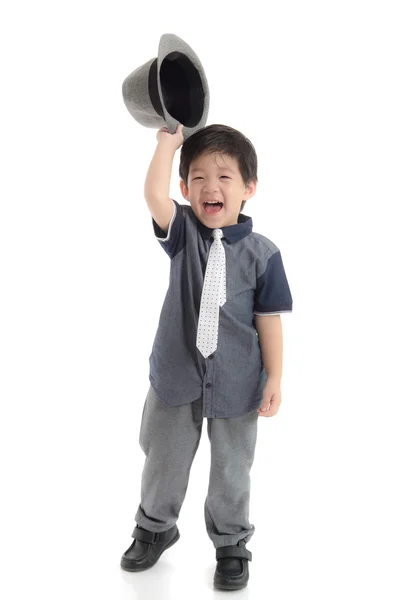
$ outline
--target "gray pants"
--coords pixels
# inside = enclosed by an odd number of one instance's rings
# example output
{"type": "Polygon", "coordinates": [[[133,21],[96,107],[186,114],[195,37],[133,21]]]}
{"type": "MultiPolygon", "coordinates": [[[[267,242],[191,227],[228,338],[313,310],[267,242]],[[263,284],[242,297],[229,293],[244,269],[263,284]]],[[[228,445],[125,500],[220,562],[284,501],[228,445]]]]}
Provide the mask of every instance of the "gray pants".
{"type": "MultiPolygon", "coordinates": [[[[154,532],[166,531],[176,524],[187,489],[191,466],[200,441],[203,423],[202,410],[202,398],[186,405],[171,407],[160,403],[151,385],[143,409],[139,443],[146,456],[141,483],[141,501],[135,517],[138,526],[154,532]]],[[[258,414],[256,410],[246,415],[235,418],[208,418],[208,433],[211,449],[211,463],[208,492],[204,507],[206,530],[215,548],[228,545],[235,545],[241,540],[248,542],[256,529],[249,523],[250,471],[253,463],[257,434],[258,414]]]]}

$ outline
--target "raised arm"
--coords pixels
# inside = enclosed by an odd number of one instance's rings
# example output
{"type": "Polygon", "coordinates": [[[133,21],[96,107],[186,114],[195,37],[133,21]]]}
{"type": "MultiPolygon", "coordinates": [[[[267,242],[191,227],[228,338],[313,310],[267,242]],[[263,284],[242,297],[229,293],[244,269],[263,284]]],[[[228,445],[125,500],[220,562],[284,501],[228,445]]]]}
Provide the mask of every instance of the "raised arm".
{"type": "Polygon", "coordinates": [[[173,161],[176,150],[182,145],[183,141],[182,131],[183,126],[179,124],[175,134],[170,134],[167,128],[161,128],[157,133],[157,144],[154,155],[150,164],[145,181],[144,190],[144,195],[151,214],[154,220],[162,230],[167,231],[174,210],[173,203],[169,196],[171,174],[173,161]]]}

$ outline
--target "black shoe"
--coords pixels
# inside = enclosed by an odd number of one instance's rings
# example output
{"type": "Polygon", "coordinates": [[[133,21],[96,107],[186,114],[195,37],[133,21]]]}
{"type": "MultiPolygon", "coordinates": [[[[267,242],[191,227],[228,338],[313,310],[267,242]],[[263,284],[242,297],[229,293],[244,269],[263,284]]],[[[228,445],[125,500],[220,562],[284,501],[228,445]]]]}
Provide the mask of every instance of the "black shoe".
{"type": "Polygon", "coordinates": [[[180,536],[177,525],[164,532],[157,533],[149,531],[136,525],[132,535],[135,539],[131,546],[122,556],[120,565],[124,570],[131,571],[141,571],[150,568],[156,563],[163,552],[179,540],[180,536]]]}
{"type": "Polygon", "coordinates": [[[219,589],[226,590],[237,590],[246,587],[249,579],[249,574],[248,561],[252,561],[252,553],[245,548],[245,543],[242,539],[236,546],[226,546],[217,548],[216,553],[217,565],[214,576],[214,586],[219,589]]]}

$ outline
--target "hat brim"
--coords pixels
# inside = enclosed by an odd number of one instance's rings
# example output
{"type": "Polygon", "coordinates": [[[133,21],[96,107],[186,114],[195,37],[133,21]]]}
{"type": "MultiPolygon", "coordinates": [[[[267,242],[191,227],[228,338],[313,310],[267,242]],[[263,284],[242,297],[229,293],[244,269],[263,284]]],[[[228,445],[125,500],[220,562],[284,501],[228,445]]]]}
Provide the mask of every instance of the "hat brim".
{"type": "MultiPolygon", "coordinates": [[[[159,95],[165,120],[170,133],[174,133],[181,121],[183,125],[182,133],[185,139],[206,125],[209,109],[209,88],[203,67],[197,55],[185,41],[173,34],[163,34],[160,38],[157,61],[157,82],[159,95]],[[193,110],[188,119],[178,120],[179,110],[174,110],[174,105],[167,96],[167,91],[162,81],[162,76],[166,68],[171,68],[172,63],[182,72],[186,69],[189,82],[185,82],[187,98],[182,98],[185,104],[184,111],[190,106],[193,110]],[[188,85],[193,87],[188,91],[188,85]],[[168,56],[168,60],[164,62],[168,56]]],[[[179,90],[176,90],[174,99],[179,105],[179,90]]]]}

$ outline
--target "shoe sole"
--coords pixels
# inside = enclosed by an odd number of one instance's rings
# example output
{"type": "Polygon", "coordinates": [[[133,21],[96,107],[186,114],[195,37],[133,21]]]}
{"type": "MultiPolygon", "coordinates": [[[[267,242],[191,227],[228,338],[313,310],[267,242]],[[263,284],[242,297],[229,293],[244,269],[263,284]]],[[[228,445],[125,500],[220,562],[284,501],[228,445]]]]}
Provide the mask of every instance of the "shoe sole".
{"type": "Polygon", "coordinates": [[[247,585],[247,583],[242,584],[238,585],[230,584],[232,585],[224,584],[219,584],[214,582],[214,587],[218,588],[216,589],[227,590],[237,590],[245,588],[247,585]]]}
{"type": "Polygon", "coordinates": [[[248,582],[244,583],[236,583],[238,584],[230,583],[219,583],[215,581],[214,582],[214,587],[215,587],[220,590],[240,590],[245,587],[246,587],[248,582]]]}
{"type": "Polygon", "coordinates": [[[177,533],[177,534],[168,544],[161,552],[155,562],[149,565],[142,567],[144,566],[135,567],[133,564],[132,566],[123,564],[125,565],[120,565],[122,569],[128,571],[133,572],[137,572],[146,570],[154,566],[158,561],[161,556],[166,550],[172,546],[179,540],[180,536],[179,529],[177,533]]]}

